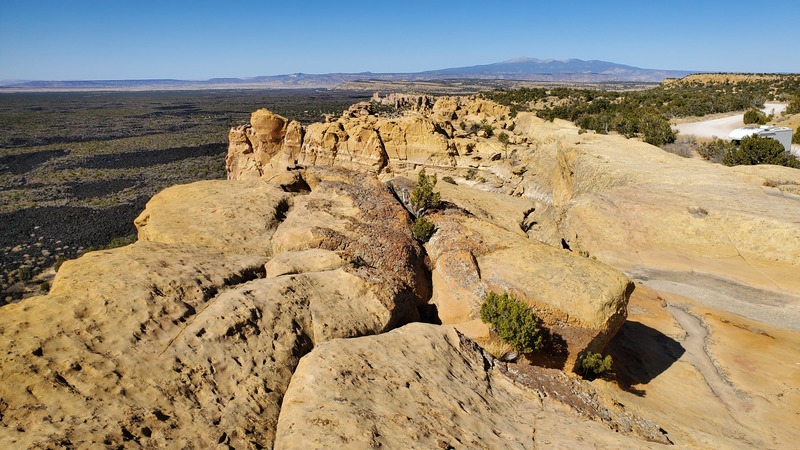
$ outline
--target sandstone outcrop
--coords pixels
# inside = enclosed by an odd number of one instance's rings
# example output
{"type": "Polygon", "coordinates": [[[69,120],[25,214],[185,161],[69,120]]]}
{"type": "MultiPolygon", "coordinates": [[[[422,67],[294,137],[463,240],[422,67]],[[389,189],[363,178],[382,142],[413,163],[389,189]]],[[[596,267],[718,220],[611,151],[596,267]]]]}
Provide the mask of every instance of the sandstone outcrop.
{"type": "Polygon", "coordinates": [[[799,381],[791,366],[800,328],[799,171],[774,167],[724,167],[671,155],[648,145],[616,136],[583,134],[566,122],[547,123],[526,112],[511,118],[509,109],[480,98],[393,96],[351,108],[341,117],[306,127],[262,109],[252,114],[251,124],[232,129],[226,163],[231,180],[172,187],[154,197],[136,221],[140,241],[126,247],[89,253],[62,266],[49,294],[1,308],[0,319],[0,447],[134,447],[333,448],[378,446],[410,448],[651,447],[672,441],[684,448],[783,448],[798,440],[795,428],[799,381]],[[488,290],[509,291],[527,303],[544,321],[548,354],[502,364],[474,344],[496,344],[476,313],[488,290]],[[412,220],[399,199],[421,167],[439,175],[443,206],[427,213],[438,229],[424,247],[411,237],[412,220]],[[609,351],[615,356],[615,379],[588,383],[567,375],[585,351],[609,351]],[[375,115],[375,102],[403,109],[388,116],[375,115]],[[406,324],[424,319],[451,325],[406,324]],[[631,277],[638,283],[630,310],[631,277]],[[641,418],[652,414],[667,430],[641,418]],[[508,135],[507,146],[491,133],[508,135]]]}
{"type": "Polygon", "coordinates": [[[552,364],[560,369],[573,370],[580,356],[590,351],[601,352],[623,324],[627,315],[627,301],[633,286],[622,273],[603,264],[547,245],[507,231],[485,221],[451,215],[436,215],[432,217],[438,229],[426,246],[433,263],[433,303],[437,305],[442,323],[453,324],[472,339],[485,343],[490,337],[488,327],[480,321],[480,307],[488,292],[508,292],[528,304],[542,321],[546,331],[545,352],[554,357],[552,364]]]}
{"type": "Polygon", "coordinates": [[[355,339],[330,341],[319,346],[301,361],[285,396],[277,430],[276,448],[293,449],[366,448],[446,449],[451,448],[488,449],[526,449],[541,446],[556,448],[585,447],[588,443],[599,448],[656,448],[660,446],[617,433],[598,423],[580,418],[525,389],[516,386],[493,368],[492,362],[478,347],[451,328],[420,324],[412,324],[382,335],[355,339]]]}
{"type": "Polygon", "coordinates": [[[42,446],[96,446],[206,447],[215,442],[236,447],[271,447],[283,395],[300,357],[325,340],[379,333],[419,318],[418,308],[430,291],[425,278],[418,275],[422,251],[411,237],[409,217],[381,182],[339,169],[314,167],[301,175],[308,190],[290,194],[265,181],[205,182],[171,188],[154,197],[137,221],[141,240],[127,247],[91,253],[62,265],[50,294],[5,307],[0,318],[0,341],[6,350],[0,358],[0,403],[3,425],[0,440],[6,449],[42,446]],[[327,221],[308,222],[323,211],[327,221]],[[307,234],[294,232],[305,222],[307,234]]]}
{"type": "Polygon", "coordinates": [[[253,113],[250,124],[233,128],[229,134],[229,147],[226,165],[230,179],[243,179],[278,173],[295,164],[310,165],[335,165],[376,174],[410,174],[423,165],[452,170],[454,174],[467,171],[480,160],[487,159],[501,151],[501,146],[485,138],[479,138],[474,131],[457,129],[459,122],[486,125],[502,128],[509,124],[497,118],[509,115],[508,108],[480,99],[442,98],[435,100],[426,96],[390,96],[373,101],[378,104],[391,105],[396,108],[408,108],[409,114],[389,118],[379,117],[372,112],[371,103],[362,102],[345,111],[341,117],[335,120],[312,124],[305,128],[294,122],[263,109],[253,113]]]}

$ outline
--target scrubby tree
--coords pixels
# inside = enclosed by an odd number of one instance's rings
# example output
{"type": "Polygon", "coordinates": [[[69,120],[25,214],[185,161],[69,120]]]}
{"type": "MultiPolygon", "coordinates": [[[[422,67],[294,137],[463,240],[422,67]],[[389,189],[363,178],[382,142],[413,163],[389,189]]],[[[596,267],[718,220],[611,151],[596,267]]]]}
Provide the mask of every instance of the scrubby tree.
{"type": "Polygon", "coordinates": [[[786,114],[796,114],[800,113],[800,96],[794,96],[796,97],[792,98],[787,106],[786,111],[785,109],[786,114]]]}
{"type": "Polygon", "coordinates": [[[437,175],[427,176],[424,167],[418,174],[417,186],[411,191],[410,198],[410,204],[416,217],[422,217],[429,209],[436,208],[442,199],[440,193],[433,190],[437,182],[437,175]]]}
{"type": "Polygon", "coordinates": [[[674,142],[676,137],[675,133],[672,129],[668,121],[661,116],[656,114],[646,114],[640,118],[638,128],[644,141],[652,145],[659,146],[674,142]]]}
{"type": "Polygon", "coordinates": [[[508,159],[508,155],[509,135],[504,132],[500,132],[497,137],[500,142],[503,146],[505,152],[505,156],[507,160],[508,159]]]}
{"type": "Polygon", "coordinates": [[[580,366],[581,374],[587,378],[593,378],[611,369],[612,365],[612,357],[608,355],[604,357],[599,353],[593,352],[588,352],[581,361],[580,366]]]}
{"type": "Polygon", "coordinates": [[[542,337],[540,321],[531,309],[524,303],[516,299],[509,293],[498,294],[491,291],[481,306],[480,313],[481,320],[489,325],[502,340],[512,346],[520,353],[530,353],[540,349],[542,344],[542,337]]]}
{"type": "Polygon", "coordinates": [[[744,114],[743,120],[744,124],[758,124],[762,125],[767,123],[768,117],[762,112],[758,110],[754,109],[748,109],[744,114]]]}
{"type": "Polygon", "coordinates": [[[723,156],[723,163],[730,166],[743,165],[773,164],[796,168],[800,168],[800,163],[797,158],[785,151],[784,147],[779,141],[754,135],[743,138],[738,146],[734,147],[723,156]]]}

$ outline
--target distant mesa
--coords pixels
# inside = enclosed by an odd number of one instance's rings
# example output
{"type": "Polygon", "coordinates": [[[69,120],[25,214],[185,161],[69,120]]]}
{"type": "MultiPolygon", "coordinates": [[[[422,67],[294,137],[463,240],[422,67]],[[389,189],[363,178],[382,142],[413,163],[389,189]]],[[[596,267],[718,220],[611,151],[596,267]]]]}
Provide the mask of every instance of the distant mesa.
{"type": "Polygon", "coordinates": [[[521,57],[497,63],[442,69],[413,73],[374,73],[370,72],[314,74],[299,73],[243,78],[214,78],[207,80],[177,80],[169,79],[147,80],[116,80],[30,81],[20,80],[0,81],[0,91],[32,91],[131,90],[176,90],[256,88],[272,89],[293,88],[332,88],[346,82],[359,81],[430,81],[454,79],[504,80],[564,82],[660,82],[667,78],[680,78],[693,73],[689,71],[645,69],[606,61],[571,59],[562,60],[521,57]]]}

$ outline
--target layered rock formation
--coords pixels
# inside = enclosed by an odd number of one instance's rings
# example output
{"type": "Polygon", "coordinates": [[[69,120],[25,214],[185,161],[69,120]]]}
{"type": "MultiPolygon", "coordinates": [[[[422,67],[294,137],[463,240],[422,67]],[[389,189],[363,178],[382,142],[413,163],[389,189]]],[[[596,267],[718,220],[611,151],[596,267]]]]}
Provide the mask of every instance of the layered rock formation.
{"type": "Polygon", "coordinates": [[[797,347],[800,312],[798,170],[772,167],[728,168],[667,154],[654,147],[615,136],[583,134],[567,122],[546,123],[525,112],[511,118],[508,109],[481,99],[393,96],[384,102],[408,110],[403,116],[381,117],[372,112],[373,104],[356,105],[339,118],[305,127],[264,110],[254,113],[250,125],[233,128],[227,164],[231,180],[172,187],[154,197],[136,221],[140,241],[124,248],[90,253],[61,267],[50,294],[1,308],[0,319],[0,445],[4,448],[78,447],[385,448],[514,448],[547,447],[652,448],[671,441],[683,448],[783,448],[800,439],[795,428],[781,425],[797,418],[800,380],[791,365],[797,347]],[[507,364],[495,360],[475,342],[500,355],[502,349],[478,316],[479,305],[488,291],[510,291],[538,313],[547,331],[547,350],[541,355],[507,364]],[[412,220],[400,199],[421,167],[439,175],[443,205],[427,215],[438,229],[424,247],[411,237],[412,220]],[[609,351],[615,356],[615,378],[589,383],[568,375],[585,351],[609,351]],[[630,277],[638,283],[629,312],[630,277]],[[506,146],[491,133],[509,136],[506,146]],[[446,324],[405,324],[422,320],[446,324]]]}
{"type": "MultiPolygon", "coordinates": [[[[316,345],[330,339],[379,333],[419,318],[418,308],[430,294],[426,278],[418,276],[423,251],[411,237],[409,217],[380,182],[340,170],[321,168],[305,171],[302,180],[308,191],[293,193],[264,181],[206,182],[170,188],[154,197],[137,221],[140,240],[133,245],[109,251],[93,252],[62,266],[50,294],[6,307],[0,317],[0,338],[6,350],[2,356],[0,393],[3,428],[0,440],[7,449],[35,446],[113,446],[127,443],[151,447],[207,447],[216,442],[234,447],[271,447],[283,395],[299,359],[316,345]]],[[[297,186],[298,179],[286,180],[285,187],[297,186]]]]}

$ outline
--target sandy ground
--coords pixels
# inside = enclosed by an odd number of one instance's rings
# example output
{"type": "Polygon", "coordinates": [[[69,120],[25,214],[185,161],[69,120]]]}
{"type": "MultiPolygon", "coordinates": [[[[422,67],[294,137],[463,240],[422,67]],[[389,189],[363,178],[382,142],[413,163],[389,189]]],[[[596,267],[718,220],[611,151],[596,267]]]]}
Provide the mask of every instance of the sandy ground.
{"type": "MultiPolygon", "coordinates": [[[[693,135],[699,138],[726,138],[731,131],[737,128],[744,126],[743,119],[743,114],[737,114],[732,116],[696,122],[681,123],[673,126],[674,129],[678,131],[680,135],[693,135]]],[[[762,111],[766,114],[780,115],[786,108],[787,104],[777,103],[767,103],[762,111]]]]}

